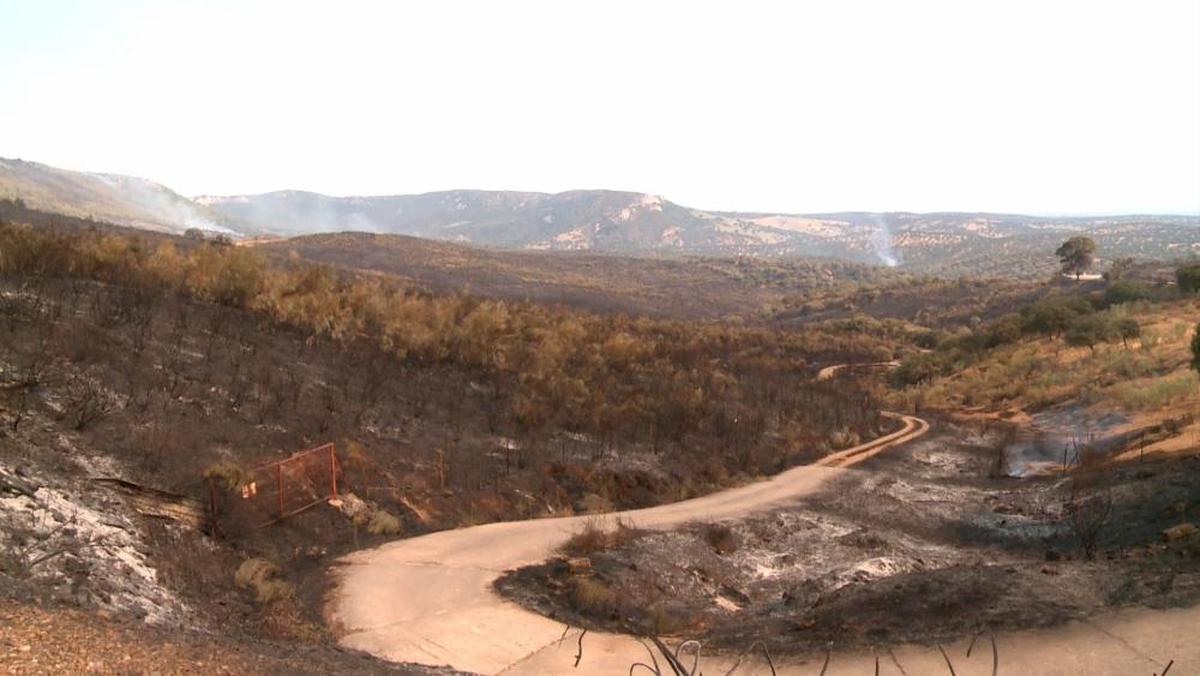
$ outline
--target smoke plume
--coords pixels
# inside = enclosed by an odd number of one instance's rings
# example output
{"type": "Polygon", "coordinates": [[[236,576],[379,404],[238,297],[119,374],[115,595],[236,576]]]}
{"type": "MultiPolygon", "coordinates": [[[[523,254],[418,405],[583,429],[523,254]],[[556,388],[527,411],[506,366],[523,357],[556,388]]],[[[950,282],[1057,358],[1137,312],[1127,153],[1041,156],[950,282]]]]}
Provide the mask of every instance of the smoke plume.
{"type": "Polygon", "coordinates": [[[874,214],[873,219],[875,226],[872,232],[871,243],[875,253],[880,262],[889,267],[896,267],[900,262],[892,247],[892,235],[885,216],[881,214],[874,214]]]}

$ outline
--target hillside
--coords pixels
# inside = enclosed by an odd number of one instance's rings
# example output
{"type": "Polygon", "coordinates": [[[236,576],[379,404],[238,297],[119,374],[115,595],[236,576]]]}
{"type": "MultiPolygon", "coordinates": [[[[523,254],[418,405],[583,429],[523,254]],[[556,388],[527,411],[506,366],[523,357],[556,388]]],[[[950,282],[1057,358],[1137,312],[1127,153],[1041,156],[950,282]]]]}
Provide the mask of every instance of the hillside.
{"type": "Polygon", "coordinates": [[[1200,404],[1200,389],[1190,363],[1190,344],[1196,324],[1200,319],[1200,301],[1187,297],[1154,303],[1143,301],[1115,304],[1093,313],[1086,304],[1062,305],[1062,297],[1050,296],[1029,307],[1024,315],[1008,315],[978,329],[975,334],[960,334],[947,340],[934,353],[912,356],[899,371],[899,378],[920,381],[920,385],[904,391],[896,403],[915,404],[920,408],[974,409],[981,414],[1011,416],[1042,411],[1069,401],[1079,407],[1077,419],[1091,422],[1093,429],[1103,428],[1094,421],[1117,415],[1128,420],[1155,420],[1167,415],[1194,414],[1200,404]],[[1118,334],[1089,339],[1073,325],[1089,320],[1134,321],[1137,328],[1125,340],[1118,334]],[[1065,328],[1052,335],[1034,328],[1037,320],[1062,307],[1068,308],[1065,328]],[[1021,321],[1026,321],[1025,334],[1018,337],[1012,329],[1021,321]]]}
{"type": "Polygon", "coordinates": [[[0,197],[19,198],[36,209],[158,231],[179,232],[194,228],[240,236],[268,235],[293,236],[348,231],[406,235],[499,249],[539,251],[578,251],[661,257],[686,256],[823,257],[942,275],[973,275],[1043,278],[1058,267],[1052,251],[1067,237],[1083,233],[1095,238],[1102,259],[1131,256],[1153,259],[1200,257],[1200,216],[1144,216],[1052,217],[975,213],[886,213],[846,212],[809,215],[702,211],[654,195],[604,190],[577,190],[553,194],[532,192],[457,190],[410,195],[333,197],[310,192],[284,191],[255,195],[185,197],[160,184],[141,178],[67,171],[32,162],[0,159],[0,197]]]}
{"type": "Polygon", "coordinates": [[[1150,288],[1125,279],[1100,292],[1047,295],[1015,312],[945,337],[932,351],[907,357],[894,374],[895,391],[891,404],[902,409],[951,412],[958,419],[1012,426],[1015,435],[998,461],[1006,474],[1017,476],[1080,461],[1086,454],[1111,454],[1123,449],[1134,454],[1192,449],[1197,439],[1196,413],[1200,400],[1191,347],[1200,315],[1200,300],[1169,287],[1150,288]],[[1123,297],[1113,290],[1137,291],[1123,297]]]}
{"type": "MultiPolygon", "coordinates": [[[[586,632],[594,652],[616,652],[620,643],[600,644],[610,634],[685,636],[704,647],[704,659],[716,664],[721,653],[744,656],[747,645],[765,645],[780,673],[807,673],[821,656],[840,673],[868,673],[882,646],[904,644],[891,673],[980,673],[1011,672],[1020,635],[1081,619],[1083,626],[1103,628],[1099,641],[1144,647],[1148,639],[1114,640],[1115,613],[1137,608],[1193,607],[1200,597],[1200,543],[1195,525],[1200,513],[1200,427],[1196,421],[1200,392],[1193,362],[1199,353],[1200,298],[1187,289],[1149,284],[1153,270],[1137,270],[1115,282],[1050,285],[1029,294],[1000,293],[1009,312],[987,322],[979,317],[899,362],[887,405],[930,420],[929,434],[867,457],[811,495],[799,496],[775,509],[734,519],[709,506],[704,520],[663,529],[646,511],[604,533],[595,524],[580,526],[543,562],[508,571],[493,584],[498,594],[532,612],[586,632]],[[990,632],[996,653],[969,664],[970,645],[990,632]],[[854,647],[868,657],[855,662],[854,647]]],[[[929,304],[986,302],[984,288],[954,287],[952,295],[928,288],[929,304]]],[[[1051,646],[1080,655],[1100,652],[1074,633],[1051,646]]],[[[1185,664],[1182,652],[1171,651],[1157,667],[1185,664]]],[[[543,664],[569,664],[569,657],[547,650],[543,664]]],[[[837,369],[828,378],[862,377],[863,369],[837,369]]],[[[1166,617],[1153,635],[1170,637],[1176,625],[1166,617]]],[[[1109,673],[1076,667],[1026,673],[1109,673]]],[[[388,647],[371,646],[379,655],[404,656],[388,647]]],[[[639,646],[631,640],[627,661],[637,658],[639,646]]]]}
{"type": "Polygon", "coordinates": [[[38,218],[0,213],[0,602],[73,604],[170,628],[213,632],[234,640],[266,638],[323,646],[333,638],[320,624],[325,572],[336,555],[389,538],[485,522],[644,507],[713,492],[811,460],[860,439],[890,431],[893,421],[879,414],[875,390],[812,379],[817,363],[872,360],[899,347],[890,337],[811,327],[781,332],[760,326],[631,318],[460,294],[432,294],[381,276],[331,270],[294,260],[278,264],[252,247],[112,228],[62,216],[38,218]],[[329,442],[336,443],[336,462],[307,466],[324,480],[262,470],[265,463],[329,442]],[[203,524],[143,510],[146,496],[203,511],[203,524]],[[264,562],[278,577],[259,590],[240,580],[246,560],[264,562]],[[353,513],[326,507],[320,498],[331,476],[353,513]],[[302,511],[278,524],[285,500],[302,511]]]}
{"type": "Polygon", "coordinates": [[[779,256],[819,256],[945,274],[1002,274],[1041,277],[1055,270],[1054,248],[1065,238],[1083,232],[1093,237],[1105,257],[1174,258],[1200,254],[1200,218],[1187,216],[1042,217],[983,213],[877,213],[851,212],[809,215],[710,212],[684,207],[654,195],[598,190],[552,194],[458,190],[423,194],[370,197],[336,197],[293,191],[234,197],[200,197],[197,201],[226,215],[270,231],[291,234],[351,230],[408,235],[510,249],[616,252],[643,255],[685,254],[779,256]]]}
{"type": "Polygon", "coordinates": [[[907,275],[881,267],[826,259],[788,259],[688,257],[652,258],[588,252],[562,252],[551,255],[541,252],[495,250],[399,235],[348,232],[312,235],[261,243],[245,242],[258,250],[279,257],[295,253],[305,260],[399,277],[435,292],[468,292],[496,298],[563,304],[598,311],[705,319],[736,317],[753,320],[795,295],[848,292],[863,284],[875,284],[906,279],[907,275]]]}
{"type": "MultiPolygon", "coordinates": [[[[731,651],[766,636],[772,655],[817,648],[838,635],[863,644],[933,637],[947,642],[974,629],[976,616],[1001,630],[1089,617],[1120,605],[1180,605],[1195,601],[1195,539],[1159,546],[1160,533],[1194,512],[1195,376],[1184,363],[1198,302],[1158,280],[1161,266],[1127,269],[1121,282],[997,283],[923,278],[867,265],[774,260],[646,259],[582,252],[502,252],[400,236],[346,233],[240,246],[40,214],[0,200],[0,425],[0,593],[20,615],[42,601],[146,620],[164,632],[164,652],[137,645],[135,659],[166,660],[187,649],[193,630],[214,632],[265,664],[282,664],[291,648],[311,651],[313,666],[375,669],[365,656],[329,649],[338,634],[323,625],[340,555],[387,539],[501,521],[598,514],[651,507],[736,487],[796,465],[834,459],[895,428],[882,406],[916,411],[936,424],[929,438],[866,459],[839,482],[776,515],[602,542],[587,554],[598,602],[585,603],[565,561],[520,569],[507,595],[529,608],[594,631],[674,628],[731,651]],[[1148,460],[1115,469],[1114,524],[1083,555],[1071,520],[1079,481],[1044,472],[1075,434],[1095,434],[1114,455],[1145,452],[1148,460]],[[579,310],[591,295],[615,303],[643,302],[649,314],[803,287],[774,323],[640,318],[579,310]],[[184,524],[167,524],[114,485],[208,506],[204,532],[184,524]],[[288,485],[266,462],[333,441],[337,463],[288,485]],[[903,359],[891,393],[865,368],[820,378],[821,365],[903,359]],[[569,304],[493,300],[540,286],[566,289],[573,283],[581,294],[569,304]],[[331,475],[345,501],[275,521],[285,499],[320,505],[331,475]],[[1080,328],[1124,327],[1132,318],[1139,332],[1102,333],[1089,347],[1078,344],[1080,328]],[[1043,335],[1046,309],[1070,311],[1069,327],[1043,335]],[[693,566],[682,574],[661,552],[672,544],[693,566]],[[988,599],[980,608],[950,604],[965,593],[988,599]],[[623,293],[644,283],[663,292],[625,299],[623,293]],[[1019,434],[991,424],[1001,417],[1029,428],[1019,434]],[[778,575],[760,576],[754,562],[767,562],[778,575]],[[923,589],[940,589],[931,606],[923,589]]],[[[30,641],[29,659],[51,656],[16,630],[0,639],[30,641]]],[[[63,628],[87,636],[86,617],[63,628]]]]}
{"type": "Polygon", "coordinates": [[[255,228],[238,223],[159,184],[143,178],[119,175],[70,171],[24,160],[0,158],[0,198],[19,199],[33,209],[156,231],[180,232],[193,228],[236,235],[258,232],[255,228]]]}

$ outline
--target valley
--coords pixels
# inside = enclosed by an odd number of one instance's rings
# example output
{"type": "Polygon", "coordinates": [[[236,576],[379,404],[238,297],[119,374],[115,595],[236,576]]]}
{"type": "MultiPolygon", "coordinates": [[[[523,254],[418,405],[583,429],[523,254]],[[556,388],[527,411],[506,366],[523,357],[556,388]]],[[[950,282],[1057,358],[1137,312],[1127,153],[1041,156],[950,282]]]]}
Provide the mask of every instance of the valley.
{"type": "Polygon", "coordinates": [[[0,8],[0,674],[548,676],[1200,676],[1200,118],[1200,3],[1190,0],[1025,3],[897,2],[280,2],[276,0],[37,0],[0,8]]]}
{"type": "MultiPolygon", "coordinates": [[[[0,201],[2,331],[0,526],[4,612],[91,635],[99,616],[149,624],[162,638],[153,646],[122,638],[150,659],[179,660],[204,635],[244,647],[265,671],[548,673],[605,673],[648,658],[642,639],[702,647],[707,667],[761,669],[765,654],[784,672],[809,670],[828,658],[830,673],[854,673],[878,655],[910,672],[942,664],[938,648],[994,632],[1005,669],[1047,660],[1048,640],[1089,647],[1064,665],[1110,673],[1188,665],[1197,655],[1162,627],[1194,613],[1197,585],[1196,382],[1190,354],[1200,312],[1186,258],[1124,261],[1099,278],[947,278],[881,266],[814,258],[643,257],[591,252],[507,251],[394,235],[351,233],[245,240],[145,230],[42,211],[0,201]],[[280,459],[332,442],[326,469],[274,469],[280,459]],[[282,519],[284,492],[310,506],[282,519]],[[1096,622],[1126,641],[1106,644],[1096,622]],[[287,661],[295,649],[313,655],[308,664],[287,661]]],[[[959,674],[984,664],[954,653],[959,674]]]]}

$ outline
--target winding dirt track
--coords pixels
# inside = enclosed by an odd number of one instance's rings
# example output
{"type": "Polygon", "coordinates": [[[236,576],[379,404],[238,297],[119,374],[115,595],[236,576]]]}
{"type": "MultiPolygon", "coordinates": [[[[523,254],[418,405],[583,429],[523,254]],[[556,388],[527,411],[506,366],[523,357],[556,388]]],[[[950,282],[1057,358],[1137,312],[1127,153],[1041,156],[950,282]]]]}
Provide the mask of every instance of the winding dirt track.
{"type": "MultiPolygon", "coordinates": [[[[565,626],[498,597],[491,584],[506,570],[543,561],[580,526],[587,516],[488,524],[400,540],[343,557],[334,572],[338,582],[328,610],[342,644],[389,660],[451,666],[461,670],[489,674],[626,674],[633,662],[647,660],[645,647],[625,635],[588,632],[583,641],[583,660],[574,668],[578,632],[574,630],[562,641],[565,626]]],[[[1177,660],[1171,674],[1197,673],[1200,649],[1191,637],[1200,625],[1200,609],[1127,612],[1054,630],[1000,635],[1001,672],[1033,674],[1160,674],[1168,659],[1177,660]]],[[[792,468],[768,480],[687,501],[615,514],[643,528],[667,528],[691,521],[731,519],[787,503],[817,490],[831,477],[889,447],[922,436],[930,426],[916,417],[887,413],[904,423],[899,431],[828,457],[815,464],[792,468]]],[[[904,672],[884,653],[880,673],[917,674],[946,673],[944,661],[937,649],[908,646],[892,649],[904,672]]],[[[834,654],[827,674],[870,674],[875,670],[873,653],[834,654]]],[[[991,674],[991,649],[977,650],[969,661],[964,658],[965,645],[948,647],[958,674],[991,674]]],[[[818,674],[824,655],[805,661],[790,660],[779,666],[781,673],[818,674]]],[[[736,660],[708,657],[703,664],[707,673],[725,673],[736,660]]],[[[765,664],[747,661],[739,673],[763,673],[765,664]]]]}

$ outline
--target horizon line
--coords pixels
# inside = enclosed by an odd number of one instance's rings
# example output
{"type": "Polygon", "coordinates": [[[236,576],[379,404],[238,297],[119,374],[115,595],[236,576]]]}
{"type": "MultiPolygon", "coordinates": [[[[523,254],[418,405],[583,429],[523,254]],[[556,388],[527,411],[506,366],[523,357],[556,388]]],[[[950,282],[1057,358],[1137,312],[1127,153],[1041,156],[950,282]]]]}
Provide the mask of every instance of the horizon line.
{"type": "Polygon", "coordinates": [[[921,210],[907,209],[870,210],[866,209],[824,209],[809,211],[710,208],[689,206],[669,199],[661,192],[612,188],[572,188],[558,191],[526,190],[511,188],[450,188],[412,192],[337,194],[298,188],[283,188],[258,192],[230,193],[215,193],[205,192],[185,194],[158,180],[144,176],[114,172],[69,169],[30,159],[0,156],[0,161],[5,160],[38,165],[59,171],[97,176],[113,176],[153,182],[193,202],[206,198],[224,198],[257,197],[287,192],[304,193],[335,199],[362,199],[419,196],[443,193],[462,192],[519,193],[554,196],[577,192],[610,192],[654,196],[683,208],[720,214],[800,216],[820,216],[850,214],[884,215],[893,214],[933,215],[940,214],[968,214],[984,216],[1021,216],[1039,218],[1082,218],[1151,216],[1156,217],[1200,217],[1200,206],[1193,211],[1164,211],[1142,210],[1108,211],[1050,211],[942,209],[921,210]]]}

